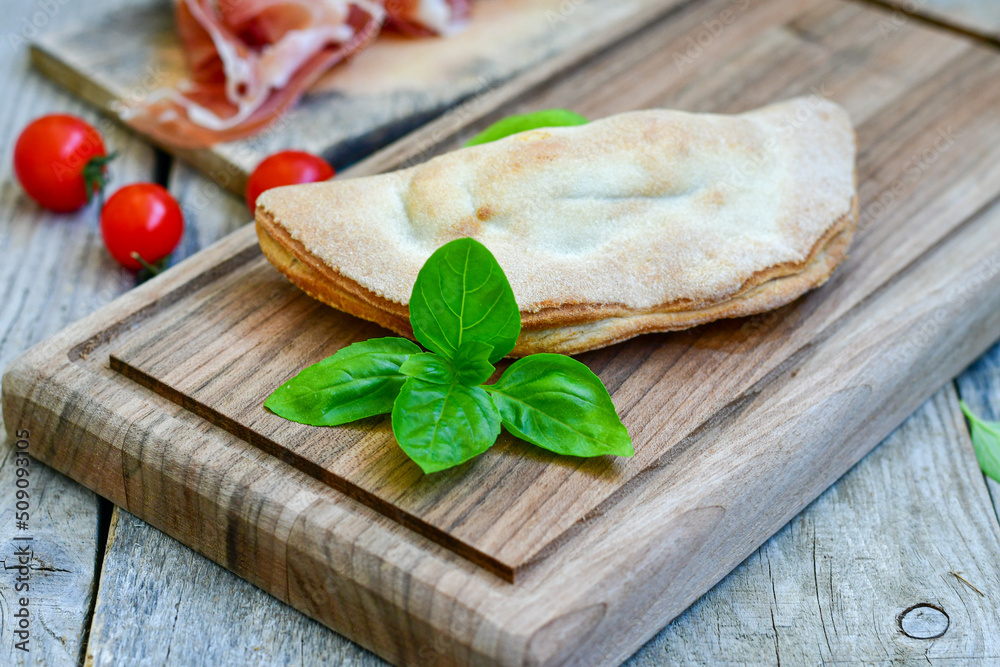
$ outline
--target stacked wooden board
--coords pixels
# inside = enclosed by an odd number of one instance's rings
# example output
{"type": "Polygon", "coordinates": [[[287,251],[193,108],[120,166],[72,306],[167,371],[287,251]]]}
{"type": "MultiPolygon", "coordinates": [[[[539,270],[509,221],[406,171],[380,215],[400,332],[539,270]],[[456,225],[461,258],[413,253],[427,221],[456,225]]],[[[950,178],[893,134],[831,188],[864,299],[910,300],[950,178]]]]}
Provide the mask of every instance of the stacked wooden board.
{"type": "Polygon", "coordinates": [[[699,1],[595,57],[568,68],[554,80],[526,76],[488,96],[489,107],[463,108],[358,166],[353,173],[371,173],[454,147],[489,120],[513,111],[564,105],[595,117],[632,108],[667,106],[703,111],[736,111],[810,91],[845,104],[858,127],[862,220],[851,258],[828,285],[776,314],[639,340],[582,357],[608,384],[639,451],[633,460],[617,464],[549,459],[512,440],[453,474],[422,478],[397,453],[383,421],[323,432],[278,423],[259,406],[267,392],[299,368],[372,331],[370,326],[316,305],[285,283],[261,258],[249,230],[236,234],[19,359],[4,377],[4,410],[9,430],[27,425],[42,437],[36,455],[293,605],[396,662],[494,660],[506,663],[604,662],[625,656],[723,575],[849,467],[918,404],[998,335],[1000,264],[996,214],[987,209],[1000,188],[996,77],[996,54],[961,39],[908,23],[886,36],[877,26],[888,14],[849,2],[775,1],[751,5],[699,1]],[[55,450],[45,434],[59,430],[76,448],[55,450]]]}

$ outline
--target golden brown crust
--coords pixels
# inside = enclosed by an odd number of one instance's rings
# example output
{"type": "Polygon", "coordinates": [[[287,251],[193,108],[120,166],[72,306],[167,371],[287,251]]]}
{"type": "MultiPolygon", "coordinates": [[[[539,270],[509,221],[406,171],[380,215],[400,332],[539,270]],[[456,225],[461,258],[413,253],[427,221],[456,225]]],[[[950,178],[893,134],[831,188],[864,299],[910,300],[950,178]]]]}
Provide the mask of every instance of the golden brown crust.
{"type": "MultiPolygon", "coordinates": [[[[511,357],[518,357],[541,352],[576,354],[614,344],[647,333],[682,330],[719,319],[748,316],[783,306],[826,281],[846,255],[858,219],[858,202],[855,196],[849,214],[838,220],[816,244],[803,262],[778,265],[759,272],[746,282],[735,296],[713,303],[668,303],[644,310],[633,310],[614,304],[574,304],[522,313],[522,331],[511,357]]],[[[387,300],[335,271],[309,253],[264,211],[258,210],[256,226],[262,250],[269,261],[293,283],[312,297],[335,308],[373,322],[409,338],[413,338],[408,307],[387,300]]]]}

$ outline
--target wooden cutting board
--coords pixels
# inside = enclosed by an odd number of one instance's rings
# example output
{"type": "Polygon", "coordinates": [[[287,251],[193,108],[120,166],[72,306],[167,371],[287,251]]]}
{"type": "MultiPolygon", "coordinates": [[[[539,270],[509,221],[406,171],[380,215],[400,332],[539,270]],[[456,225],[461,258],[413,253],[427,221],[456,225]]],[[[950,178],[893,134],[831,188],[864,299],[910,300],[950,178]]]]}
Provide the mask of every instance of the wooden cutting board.
{"type": "Polygon", "coordinates": [[[877,26],[889,14],[868,5],[836,0],[708,0],[688,4],[620,44],[556,73],[531,73],[442,118],[354,167],[353,175],[375,173],[454,148],[482,126],[507,113],[563,105],[595,118],[628,109],[658,106],[733,113],[801,93],[828,96],[847,107],[858,130],[861,221],[850,257],[826,285],[780,311],[678,333],[649,336],[579,357],[605,380],[638,450],[631,460],[574,460],[550,456],[508,437],[483,456],[453,471],[424,477],[398,452],[385,418],[329,430],[278,421],[260,407],[267,394],[287,377],[350,342],[385,332],[313,302],[287,283],[262,257],[247,227],[18,358],[3,376],[3,408],[9,430],[29,429],[33,454],[304,612],[397,663],[601,664],[622,659],[696,599],[849,468],[928,396],[1000,336],[1000,184],[1000,54],[971,41],[911,21],[886,35],[877,26]]]}
{"type": "MultiPolygon", "coordinates": [[[[251,138],[193,151],[161,146],[197,167],[219,184],[242,196],[247,176],[266,155],[291,147],[321,154],[340,170],[465,100],[479,98],[520,72],[573,62],[616,41],[679,4],[682,0],[477,0],[466,29],[448,37],[412,39],[386,32],[357,56],[329,71],[297,106],[267,130],[251,138]]],[[[175,85],[188,75],[183,54],[174,31],[172,0],[144,0],[91,21],[43,34],[31,45],[32,60],[39,69],[86,100],[111,113],[122,100],[138,102],[160,87],[175,85]]]]}

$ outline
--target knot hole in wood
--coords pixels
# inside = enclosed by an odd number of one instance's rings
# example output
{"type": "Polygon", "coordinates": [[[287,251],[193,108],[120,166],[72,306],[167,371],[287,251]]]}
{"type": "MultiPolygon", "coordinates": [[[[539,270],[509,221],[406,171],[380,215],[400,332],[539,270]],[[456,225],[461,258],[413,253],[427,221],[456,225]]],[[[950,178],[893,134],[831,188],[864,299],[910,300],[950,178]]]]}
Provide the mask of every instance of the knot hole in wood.
{"type": "Polygon", "coordinates": [[[939,606],[927,603],[921,603],[907,608],[899,615],[898,620],[901,631],[909,637],[917,639],[933,639],[942,636],[948,629],[950,625],[950,619],[947,613],[939,606]]]}

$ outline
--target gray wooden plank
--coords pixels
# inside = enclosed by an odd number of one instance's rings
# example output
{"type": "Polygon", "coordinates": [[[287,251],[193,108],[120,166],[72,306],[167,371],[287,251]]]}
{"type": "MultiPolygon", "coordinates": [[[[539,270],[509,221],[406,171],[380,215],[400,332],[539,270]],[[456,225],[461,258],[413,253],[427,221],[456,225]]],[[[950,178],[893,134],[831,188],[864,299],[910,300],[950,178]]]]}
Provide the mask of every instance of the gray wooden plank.
{"type": "Polygon", "coordinates": [[[116,665],[292,665],[335,664],[364,666],[385,664],[381,659],[333,632],[128,513],[116,508],[90,638],[87,660],[96,667],[116,665]]]}
{"type": "MultiPolygon", "coordinates": [[[[56,25],[70,17],[65,5],[24,0],[7,0],[2,7],[9,31],[3,36],[0,85],[6,104],[0,106],[0,220],[0,369],[21,351],[108,302],[134,284],[134,277],[117,266],[104,250],[97,225],[97,212],[93,206],[77,215],[55,215],[44,212],[24,195],[13,175],[10,158],[19,131],[34,117],[57,110],[75,113],[97,123],[98,116],[29,68],[26,43],[34,30],[56,25]]],[[[0,570],[0,664],[72,664],[78,661],[89,620],[98,547],[98,500],[91,491],[37,463],[31,466],[29,530],[18,530],[14,522],[15,469],[12,443],[4,443],[0,452],[0,557],[6,568],[14,566],[14,536],[33,536],[29,591],[14,591],[16,569],[0,570]],[[26,592],[29,600],[30,653],[14,649],[12,616],[26,592]]],[[[128,180],[149,179],[153,173],[153,153],[150,148],[106,120],[98,125],[106,134],[106,144],[122,152],[113,169],[114,182],[118,185],[128,180]]],[[[87,4],[87,10],[103,12],[122,4],[122,0],[102,0],[87,4]]]]}
{"type": "MultiPolygon", "coordinates": [[[[1000,343],[973,364],[955,380],[961,397],[979,417],[993,421],[1000,421],[1000,343]]],[[[984,476],[997,516],[1000,517],[1000,484],[994,480],[984,476]]]]}
{"type": "MultiPolygon", "coordinates": [[[[1000,531],[958,409],[955,386],[946,386],[834,486],[635,655],[629,666],[721,664],[817,664],[843,661],[860,664],[984,664],[1000,661],[1000,531]],[[924,603],[943,609],[951,625],[938,639],[914,639],[902,633],[900,619],[906,609],[924,603]],[[950,573],[958,572],[984,593],[982,597],[950,573]]],[[[941,618],[932,607],[908,613],[903,620],[912,634],[941,618]]]]}

